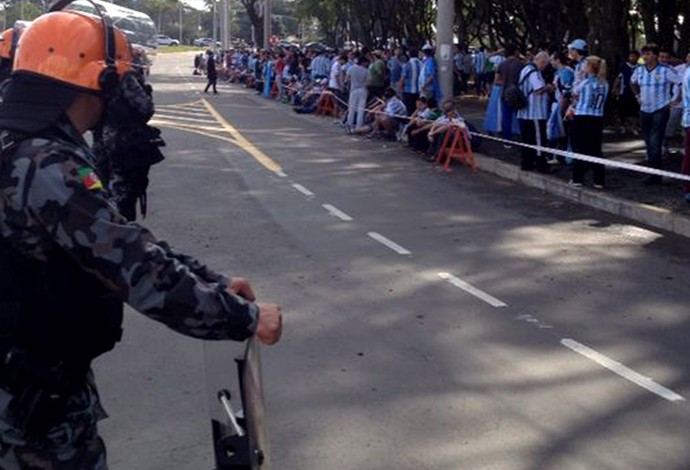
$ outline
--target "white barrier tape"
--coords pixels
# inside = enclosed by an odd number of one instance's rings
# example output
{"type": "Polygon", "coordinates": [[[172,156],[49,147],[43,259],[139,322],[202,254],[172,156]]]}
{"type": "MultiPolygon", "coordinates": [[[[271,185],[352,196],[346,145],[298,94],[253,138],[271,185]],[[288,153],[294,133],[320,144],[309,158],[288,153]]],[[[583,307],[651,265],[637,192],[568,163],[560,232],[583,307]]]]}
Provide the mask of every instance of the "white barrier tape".
{"type": "MultiPolygon", "coordinates": [[[[473,132],[468,130],[469,134],[480,138],[494,141],[508,145],[531,149],[539,152],[592,163],[604,165],[608,167],[632,171],[650,175],[690,182],[690,175],[651,168],[639,165],[582,154],[569,151],[534,145],[504,139],[477,132],[473,132]]],[[[358,111],[365,111],[372,114],[385,114],[392,118],[411,121],[413,118],[406,115],[390,115],[382,111],[376,111],[366,108],[358,108],[358,111]]],[[[323,95],[330,94],[337,100],[343,104],[348,111],[350,106],[330,91],[322,91],[320,92],[307,92],[307,93],[323,95]]],[[[432,123],[436,121],[417,118],[423,122],[432,123]]],[[[290,89],[294,91],[299,90],[285,86],[286,89],[290,89]]]]}
{"type": "Polygon", "coordinates": [[[659,176],[690,182],[690,175],[688,175],[651,168],[635,164],[628,163],[567,151],[517,142],[483,134],[478,132],[470,132],[471,135],[477,136],[483,139],[491,140],[513,146],[528,148],[550,154],[597,164],[602,164],[609,167],[633,171],[650,175],[659,176]]]}

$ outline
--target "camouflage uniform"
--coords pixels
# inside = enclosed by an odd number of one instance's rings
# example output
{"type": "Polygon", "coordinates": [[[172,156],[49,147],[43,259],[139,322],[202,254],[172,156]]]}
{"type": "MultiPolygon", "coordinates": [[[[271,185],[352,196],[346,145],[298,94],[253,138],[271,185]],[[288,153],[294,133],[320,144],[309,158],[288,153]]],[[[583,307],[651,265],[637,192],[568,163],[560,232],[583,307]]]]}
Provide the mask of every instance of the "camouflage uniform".
{"type": "MultiPolygon", "coordinates": [[[[7,242],[16,250],[32,260],[47,260],[53,250],[63,251],[90,275],[97,279],[120,299],[147,316],[163,323],[179,333],[198,338],[216,340],[245,340],[256,330],[258,311],[256,305],[227,292],[228,279],[210,270],[192,258],[176,252],[165,243],[156,239],[147,229],[125,220],[110,201],[95,169],[96,159],[83,138],[66,118],[62,118],[49,132],[23,140],[3,155],[0,161],[0,241],[7,242]]],[[[4,470],[25,469],[55,470],[68,469],[106,469],[105,448],[97,433],[96,422],[106,416],[100,404],[93,378],[90,373],[80,388],[70,396],[60,420],[45,436],[30,439],[13,418],[11,407],[13,396],[0,387],[0,468],[4,470]]]]}
{"type": "Polygon", "coordinates": [[[147,84],[143,75],[139,73],[130,73],[124,77],[115,95],[111,98],[101,125],[94,133],[94,141],[93,150],[99,161],[98,165],[110,193],[121,214],[131,221],[136,220],[136,203],[139,199],[142,216],[146,217],[146,192],[150,167],[165,159],[159,149],[165,145],[159,130],[147,124],[155,112],[151,86],[147,84]]]}

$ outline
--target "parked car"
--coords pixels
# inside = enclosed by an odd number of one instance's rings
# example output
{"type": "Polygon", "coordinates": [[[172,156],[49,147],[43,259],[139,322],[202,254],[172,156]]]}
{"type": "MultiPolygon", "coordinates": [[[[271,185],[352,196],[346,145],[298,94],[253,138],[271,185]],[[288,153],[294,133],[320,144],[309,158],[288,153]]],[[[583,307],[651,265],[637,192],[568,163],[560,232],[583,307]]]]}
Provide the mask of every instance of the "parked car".
{"type": "MultiPolygon", "coordinates": [[[[197,47],[212,47],[213,45],[213,39],[211,38],[198,38],[193,41],[193,45],[197,47]]],[[[217,40],[216,45],[216,46],[220,47],[221,43],[217,40]]]]}
{"type": "Polygon", "coordinates": [[[159,46],[179,46],[180,44],[179,40],[171,38],[170,36],[164,35],[157,35],[156,37],[156,41],[159,46]]]}

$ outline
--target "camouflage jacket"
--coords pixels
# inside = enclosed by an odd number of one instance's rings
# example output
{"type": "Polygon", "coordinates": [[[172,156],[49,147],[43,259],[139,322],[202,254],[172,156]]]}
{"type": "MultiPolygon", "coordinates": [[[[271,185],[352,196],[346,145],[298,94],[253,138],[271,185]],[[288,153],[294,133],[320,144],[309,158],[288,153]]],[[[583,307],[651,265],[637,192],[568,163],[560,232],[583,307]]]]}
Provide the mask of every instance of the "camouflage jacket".
{"type": "Polygon", "coordinates": [[[37,136],[22,141],[0,160],[0,236],[25,255],[43,261],[51,250],[65,250],[84,269],[98,279],[134,309],[180,333],[197,338],[217,340],[229,339],[243,340],[252,335],[256,328],[258,313],[256,305],[226,291],[229,280],[207,268],[191,257],[176,252],[167,244],[158,240],[144,227],[126,221],[110,201],[95,168],[96,159],[83,138],[65,117],[45,137],[37,136]]]}

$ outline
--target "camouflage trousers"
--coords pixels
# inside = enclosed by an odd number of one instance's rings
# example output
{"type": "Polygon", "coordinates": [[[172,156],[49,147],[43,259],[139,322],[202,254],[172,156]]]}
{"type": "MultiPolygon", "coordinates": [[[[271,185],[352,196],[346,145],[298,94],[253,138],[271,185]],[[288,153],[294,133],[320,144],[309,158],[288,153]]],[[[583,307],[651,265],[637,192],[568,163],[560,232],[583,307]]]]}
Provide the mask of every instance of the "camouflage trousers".
{"type": "Polygon", "coordinates": [[[0,470],[107,470],[105,446],[97,431],[97,422],[107,416],[101,405],[91,374],[83,388],[69,399],[63,418],[47,432],[43,438],[30,441],[24,438],[23,433],[11,420],[9,410],[12,396],[0,388],[0,470]]]}

